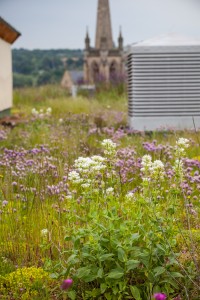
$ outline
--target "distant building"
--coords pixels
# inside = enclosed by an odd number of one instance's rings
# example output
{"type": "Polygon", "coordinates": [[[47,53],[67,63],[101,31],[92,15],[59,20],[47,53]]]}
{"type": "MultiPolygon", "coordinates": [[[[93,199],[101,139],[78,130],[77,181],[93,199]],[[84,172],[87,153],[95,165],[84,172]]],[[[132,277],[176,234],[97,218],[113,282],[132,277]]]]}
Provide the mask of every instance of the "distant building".
{"type": "Polygon", "coordinates": [[[12,55],[11,46],[20,35],[21,34],[17,31],[9,24],[3,19],[0,16],[0,117],[7,115],[8,115],[12,106],[12,81],[13,83],[12,76],[12,55]]]}
{"type": "Polygon", "coordinates": [[[61,87],[62,87],[68,90],[71,95],[73,92],[74,86],[83,82],[83,71],[65,71],[65,72],[61,81],[61,87]]]}
{"type": "Polygon", "coordinates": [[[123,38],[120,30],[118,41],[118,47],[114,46],[112,35],[111,22],[109,4],[109,0],[98,0],[97,24],[96,31],[96,37],[95,48],[90,47],[90,39],[87,31],[85,40],[84,63],[84,81],[91,84],[95,83],[97,81],[102,80],[109,81],[109,79],[113,77],[120,76],[124,73],[123,48],[123,38]]]}

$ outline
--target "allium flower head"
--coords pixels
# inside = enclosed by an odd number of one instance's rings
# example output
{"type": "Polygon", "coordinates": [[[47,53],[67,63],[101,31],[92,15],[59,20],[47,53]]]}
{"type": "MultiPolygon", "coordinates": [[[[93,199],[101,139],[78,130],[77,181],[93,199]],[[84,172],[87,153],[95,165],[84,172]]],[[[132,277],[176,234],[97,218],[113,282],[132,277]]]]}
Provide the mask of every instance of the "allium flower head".
{"type": "Polygon", "coordinates": [[[155,293],[153,297],[154,297],[155,300],[165,300],[167,298],[166,294],[160,293],[155,293]]]}
{"type": "Polygon", "coordinates": [[[63,280],[61,287],[62,290],[66,290],[70,288],[73,283],[73,280],[71,279],[65,279],[67,280],[63,280]]]}

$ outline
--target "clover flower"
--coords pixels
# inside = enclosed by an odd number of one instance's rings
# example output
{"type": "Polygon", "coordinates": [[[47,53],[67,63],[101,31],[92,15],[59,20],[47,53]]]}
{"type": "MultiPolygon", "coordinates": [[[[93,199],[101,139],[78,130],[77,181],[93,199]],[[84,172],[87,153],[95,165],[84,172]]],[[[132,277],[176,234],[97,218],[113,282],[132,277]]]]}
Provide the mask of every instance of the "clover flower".
{"type": "Polygon", "coordinates": [[[165,300],[167,298],[166,294],[160,293],[155,293],[153,296],[155,300],[165,300]]]}
{"type": "Polygon", "coordinates": [[[73,280],[71,279],[67,279],[63,281],[61,287],[62,290],[66,290],[70,288],[72,286],[73,282],[73,280]]]}

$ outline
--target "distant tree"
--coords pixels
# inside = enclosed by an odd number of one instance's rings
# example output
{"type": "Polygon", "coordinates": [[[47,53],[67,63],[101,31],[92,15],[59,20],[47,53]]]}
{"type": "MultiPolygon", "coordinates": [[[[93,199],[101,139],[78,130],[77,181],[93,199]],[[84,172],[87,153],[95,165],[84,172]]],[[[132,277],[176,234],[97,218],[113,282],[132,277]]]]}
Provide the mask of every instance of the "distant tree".
{"type": "Polygon", "coordinates": [[[13,76],[13,87],[16,88],[28,87],[33,86],[33,78],[30,76],[25,75],[21,74],[18,74],[14,73],[13,76]]]}

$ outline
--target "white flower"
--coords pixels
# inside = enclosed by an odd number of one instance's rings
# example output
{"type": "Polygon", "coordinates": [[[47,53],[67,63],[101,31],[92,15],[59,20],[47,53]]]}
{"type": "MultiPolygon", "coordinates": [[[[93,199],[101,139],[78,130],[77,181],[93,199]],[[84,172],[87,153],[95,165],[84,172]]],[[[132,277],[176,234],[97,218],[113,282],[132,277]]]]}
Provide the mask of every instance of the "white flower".
{"type": "Polygon", "coordinates": [[[34,107],[31,112],[33,116],[36,116],[34,117],[38,116],[39,113],[34,107]]]}
{"type": "Polygon", "coordinates": [[[104,162],[106,159],[104,157],[97,155],[93,156],[92,155],[91,159],[96,162],[104,162]]]}
{"type": "Polygon", "coordinates": [[[69,171],[68,177],[69,181],[73,181],[71,182],[77,184],[82,183],[83,179],[81,179],[79,173],[75,171],[71,171],[70,173],[69,171]]]}
{"type": "Polygon", "coordinates": [[[158,179],[162,180],[164,177],[165,172],[164,171],[164,163],[163,165],[162,161],[158,160],[156,160],[152,163],[151,170],[151,174],[152,178],[158,179]]]}
{"type": "Polygon", "coordinates": [[[68,195],[65,197],[67,200],[71,200],[72,199],[72,195],[68,195]]]}
{"type": "Polygon", "coordinates": [[[184,149],[189,147],[189,140],[185,138],[179,138],[177,142],[176,143],[178,147],[183,148],[184,148],[184,149]]]}
{"type": "Polygon", "coordinates": [[[129,192],[125,195],[125,199],[129,201],[134,200],[134,193],[130,192],[129,192]]]}
{"type": "Polygon", "coordinates": [[[189,147],[189,140],[184,138],[179,138],[177,142],[176,141],[175,152],[175,156],[180,159],[181,157],[185,156],[185,149],[189,147]]]}
{"type": "Polygon", "coordinates": [[[52,108],[50,107],[48,107],[46,111],[47,114],[51,114],[52,112],[52,108]]]}
{"type": "Polygon", "coordinates": [[[106,189],[106,194],[109,195],[113,195],[114,191],[114,188],[110,187],[106,189]]]}
{"type": "Polygon", "coordinates": [[[101,144],[103,146],[104,150],[104,154],[110,156],[115,155],[116,151],[116,145],[112,140],[108,139],[104,139],[101,144]]]}
{"type": "Polygon", "coordinates": [[[152,163],[152,157],[151,156],[147,154],[148,155],[144,155],[142,158],[141,166],[142,165],[144,167],[150,167],[152,163]]]}
{"type": "Polygon", "coordinates": [[[82,188],[87,189],[91,186],[90,185],[89,183],[83,183],[81,186],[82,188]]]}
{"type": "Polygon", "coordinates": [[[63,123],[63,119],[61,118],[57,121],[61,124],[63,123]]]}
{"type": "Polygon", "coordinates": [[[47,237],[48,233],[48,229],[44,228],[46,229],[42,229],[41,232],[41,236],[43,237],[47,237]]]}
{"type": "Polygon", "coordinates": [[[179,177],[181,179],[183,178],[184,172],[184,168],[183,163],[182,161],[177,159],[174,164],[173,169],[175,173],[175,175],[179,177]]]}

